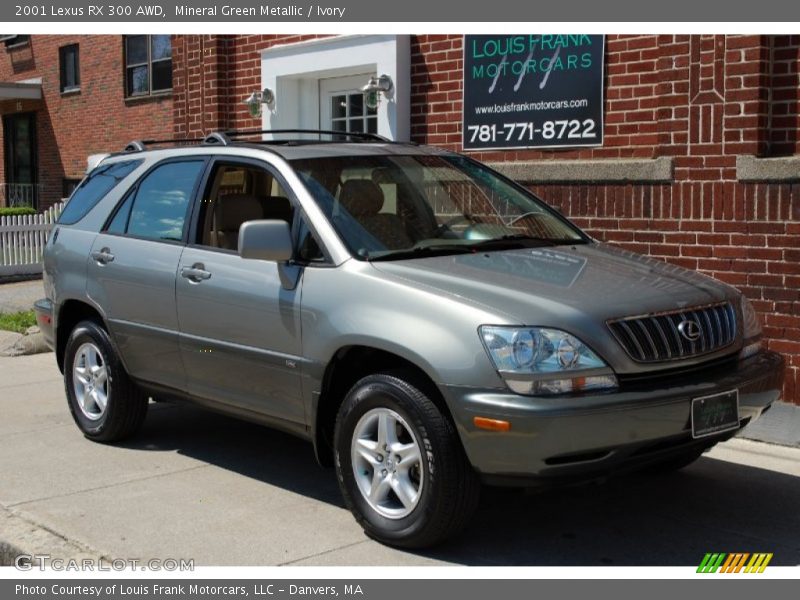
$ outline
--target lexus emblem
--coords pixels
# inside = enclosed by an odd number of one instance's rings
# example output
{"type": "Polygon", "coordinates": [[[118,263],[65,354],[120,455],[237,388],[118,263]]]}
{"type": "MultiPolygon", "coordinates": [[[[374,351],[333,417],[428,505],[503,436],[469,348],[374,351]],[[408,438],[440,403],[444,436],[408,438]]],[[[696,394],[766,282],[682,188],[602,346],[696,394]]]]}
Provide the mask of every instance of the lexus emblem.
{"type": "Polygon", "coordinates": [[[679,331],[684,338],[691,342],[697,341],[702,335],[702,331],[699,325],[696,321],[688,320],[683,320],[678,326],[679,331]]]}

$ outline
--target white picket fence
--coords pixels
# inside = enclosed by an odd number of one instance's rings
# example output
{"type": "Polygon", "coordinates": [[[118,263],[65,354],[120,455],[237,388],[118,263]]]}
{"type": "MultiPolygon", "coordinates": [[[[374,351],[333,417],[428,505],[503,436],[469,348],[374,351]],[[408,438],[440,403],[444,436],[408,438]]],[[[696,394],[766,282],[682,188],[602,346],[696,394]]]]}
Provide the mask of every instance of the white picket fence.
{"type": "Polygon", "coordinates": [[[61,212],[64,206],[63,202],[53,206],[45,212],[33,215],[11,216],[0,217],[0,276],[23,275],[37,274],[42,272],[42,255],[49,233],[61,212]]]}

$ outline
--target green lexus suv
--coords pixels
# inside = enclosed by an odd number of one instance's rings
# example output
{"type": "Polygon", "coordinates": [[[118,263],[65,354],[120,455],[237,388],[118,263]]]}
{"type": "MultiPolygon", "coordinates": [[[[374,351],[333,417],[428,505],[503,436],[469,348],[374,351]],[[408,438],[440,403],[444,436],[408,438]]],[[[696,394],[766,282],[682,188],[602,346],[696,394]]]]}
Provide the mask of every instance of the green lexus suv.
{"type": "Polygon", "coordinates": [[[591,478],[636,468],[680,469],[760,416],[781,394],[784,365],[782,357],[762,347],[759,321],[749,302],[736,289],[703,275],[597,242],[523,187],[464,155],[416,145],[390,142],[374,135],[295,131],[217,133],[193,144],[132,143],[122,152],[104,157],[71,196],[46,245],[44,268],[46,298],[36,303],[39,321],[63,373],[68,404],[77,425],[88,439],[109,444],[134,434],[142,424],[150,401],[181,400],[277,428],[311,441],[320,464],[334,466],[345,502],[368,535],[401,548],[431,546],[461,529],[476,506],[481,484],[510,485],[591,478]]]}

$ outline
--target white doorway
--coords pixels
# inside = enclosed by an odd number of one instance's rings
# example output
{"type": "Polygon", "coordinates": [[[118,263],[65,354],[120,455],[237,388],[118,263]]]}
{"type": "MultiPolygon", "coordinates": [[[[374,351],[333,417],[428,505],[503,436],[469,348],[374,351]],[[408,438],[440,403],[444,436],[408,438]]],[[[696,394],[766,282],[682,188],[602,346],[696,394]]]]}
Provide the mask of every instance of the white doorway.
{"type": "Polygon", "coordinates": [[[320,79],[319,84],[320,112],[320,128],[335,131],[377,133],[378,129],[378,115],[377,108],[369,108],[364,101],[364,95],[360,90],[375,73],[365,73],[358,75],[320,79]]]}
{"type": "Polygon", "coordinates": [[[262,129],[316,128],[343,131],[372,131],[389,139],[402,141],[410,139],[410,35],[368,35],[335,36],[268,48],[262,51],[261,82],[254,89],[268,88],[274,92],[275,101],[262,111],[262,129]],[[372,76],[386,74],[394,83],[394,91],[382,95],[377,110],[366,110],[360,90],[372,76]]]}

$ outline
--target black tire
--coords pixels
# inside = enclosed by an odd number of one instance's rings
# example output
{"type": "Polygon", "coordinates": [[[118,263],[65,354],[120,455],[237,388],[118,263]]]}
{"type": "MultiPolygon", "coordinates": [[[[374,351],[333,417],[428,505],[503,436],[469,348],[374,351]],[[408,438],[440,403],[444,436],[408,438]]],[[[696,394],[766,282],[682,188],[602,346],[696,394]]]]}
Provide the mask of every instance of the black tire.
{"type": "Polygon", "coordinates": [[[425,383],[415,384],[413,375],[400,373],[380,373],[367,376],[356,383],[346,396],[337,416],[334,441],[335,461],[339,485],[346,504],[368,536],[388,545],[406,548],[420,548],[432,546],[453,535],[463,528],[478,505],[480,482],[464,453],[454,426],[425,392],[425,383]],[[417,504],[409,514],[400,518],[387,518],[372,507],[360,490],[354,473],[351,446],[356,428],[361,418],[374,409],[388,409],[399,415],[409,427],[422,451],[422,460],[417,473],[421,480],[417,504]]]}
{"type": "Polygon", "coordinates": [[[75,422],[85,436],[94,441],[107,443],[120,441],[129,437],[138,431],[142,424],[146,415],[148,404],[148,397],[131,381],[113,347],[105,328],[93,321],[82,321],[77,324],[70,334],[65,347],[64,366],[64,382],[69,408],[75,422]],[[107,401],[105,409],[99,417],[90,418],[81,407],[75,389],[74,369],[76,354],[85,344],[90,344],[99,351],[100,359],[106,370],[107,381],[105,385],[107,401]]]}

